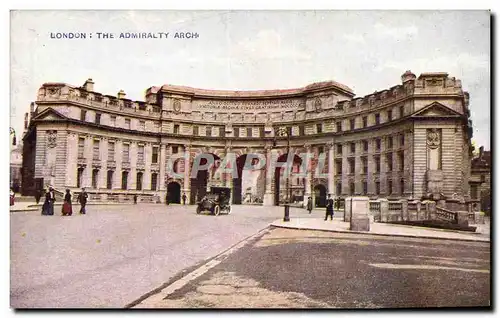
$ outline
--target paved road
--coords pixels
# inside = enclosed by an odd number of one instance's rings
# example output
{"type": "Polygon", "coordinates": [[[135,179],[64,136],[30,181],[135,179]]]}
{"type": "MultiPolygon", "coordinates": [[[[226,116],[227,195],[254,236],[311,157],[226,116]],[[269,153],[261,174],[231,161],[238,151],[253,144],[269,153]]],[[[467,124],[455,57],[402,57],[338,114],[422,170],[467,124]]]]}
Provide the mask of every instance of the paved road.
{"type": "MultiPolygon", "coordinates": [[[[11,308],[55,308],[122,307],[163,284],[180,271],[218,254],[238,242],[264,228],[271,222],[282,215],[282,208],[235,206],[231,215],[212,216],[194,214],[194,207],[139,204],[135,206],[89,206],[87,215],[74,215],[70,217],[55,216],[42,216],[36,212],[11,212],[11,308]]],[[[292,215],[305,215],[304,210],[293,210],[292,215]]],[[[311,216],[319,216],[322,212],[317,210],[311,216]]]]}
{"type": "Polygon", "coordinates": [[[457,241],[373,236],[366,235],[282,229],[273,229],[256,241],[248,244],[205,273],[173,293],[156,298],[155,302],[146,300],[136,307],[181,308],[401,308],[432,307],[490,306],[490,243],[463,242],[457,241]]]}

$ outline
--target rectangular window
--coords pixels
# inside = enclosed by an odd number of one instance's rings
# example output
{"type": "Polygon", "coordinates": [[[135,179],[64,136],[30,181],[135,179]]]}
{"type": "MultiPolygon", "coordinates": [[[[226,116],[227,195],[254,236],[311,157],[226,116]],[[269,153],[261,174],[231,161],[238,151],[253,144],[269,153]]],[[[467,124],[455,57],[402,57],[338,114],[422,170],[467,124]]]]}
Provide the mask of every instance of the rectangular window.
{"type": "Polygon", "coordinates": [[[265,133],[264,126],[260,126],[259,129],[259,135],[260,137],[264,137],[265,135],[265,133]]]}
{"type": "Polygon", "coordinates": [[[239,127],[235,127],[233,128],[234,136],[234,137],[238,137],[240,136],[240,132],[239,127]]]}
{"type": "Polygon", "coordinates": [[[368,188],[367,181],[363,181],[363,193],[361,194],[366,195],[368,191],[368,188]]]}
{"type": "Polygon", "coordinates": [[[154,122],[154,127],[155,131],[159,131],[160,127],[160,124],[158,122],[154,122]]]}
{"type": "Polygon", "coordinates": [[[178,146],[172,146],[172,154],[177,154],[178,152],[178,146]]]}
{"type": "Polygon", "coordinates": [[[100,141],[98,140],[94,140],[93,143],[93,160],[100,160],[100,141]]]}
{"type": "Polygon", "coordinates": [[[123,162],[128,163],[129,161],[129,155],[130,145],[128,144],[123,144],[122,159],[123,162]]]}
{"type": "Polygon", "coordinates": [[[337,132],[341,132],[342,130],[342,122],[340,121],[338,122],[336,122],[336,130],[337,132]]]}
{"type": "Polygon", "coordinates": [[[159,147],[154,146],[152,149],[152,162],[153,164],[158,163],[158,157],[159,147]]]}
{"type": "Polygon", "coordinates": [[[98,187],[98,176],[99,170],[95,169],[93,170],[92,171],[92,188],[97,189],[98,187]]]}
{"type": "Polygon", "coordinates": [[[299,128],[299,136],[304,136],[305,134],[305,129],[304,125],[300,125],[299,128]]]}
{"type": "Polygon", "coordinates": [[[341,195],[342,193],[342,186],[341,182],[338,182],[336,185],[336,193],[337,195],[341,195]]]}
{"type": "Polygon", "coordinates": [[[392,180],[388,180],[387,192],[388,194],[392,194],[392,189],[393,187],[392,180]]]}
{"type": "Polygon", "coordinates": [[[251,127],[247,127],[247,132],[246,130],[247,137],[252,137],[253,133],[252,135],[252,128],[251,127]]]}
{"type": "Polygon", "coordinates": [[[355,153],[356,149],[356,147],[355,143],[352,143],[351,141],[350,146],[350,151],[351,153],[355,153]]]}
{"type": "Polygon", "coordinates": [[[342,175],[342,159],[338,159],[335,161],[336,175],[342,175]]]}
{"type": "Polygon", "coordinates": [[[322,133],[322,125],[323,124],[320,123],[316,124],[316,132],[319,133],[317,134],[322,133]]]}
{"type": "Polygon", "coordinates": [[[380,115],[381,114],[377,113],[375,115],[375,124],[378,125],[380,124],[380,115]]]}
{"type": "Polygon", "coordinates": [[[388,171],[392,171],[393,169],[393,157],[392,153],[388,153],[386,156],[387,162],[388,171]]]}
{"type": "Polygon", "coordinates": [[[363,143],[363,151],[367,152],[368,150],[368,141],[364,140],[363,143]]]}
{"type": "Polygon", "coordinates": [[[318,149],[318,154],[320,154],[324,153],[324,147],[323,146],[319,146],[318,149]]]}
{"type": "Polygon", "coordinates": [[[173,128],[173,133],[175,134],[179,134],[179,130],[180,128],[178,124],[175,124],[173,128]]]}
{"type": "Polygon", "coordinates": [[[198,136],[199,134],[199,130],[198,126],[193,126],[193,136],[198,136]]]}
{"type": "Polygon", "coordinates": [[[381,163],[380,161],[380,157],[378,156],[374,156],[375,166],[375,171],[376,173],[380,173],[381,166],[380,163],[381,163]]]}
{"type": "Polygon", "coordinates": [[[406,180],[402,179],[400,181],[400,191],[402,196],[404,195],[405,189],[404,190],[405,186],[405,181],[406,180]]]}
{"type": "Polygon", "coordinates": [[[350,174],[354,174],[355,172],[355,162],[354,158],[350,158],[348,159],[349,167],[349,172],[350,174]]]}
{"type": "Polygon", "coordinates": [[[350,190],[350,194],[351,196],[354,195],[355,191],[355,186],[354,182],[350,182],[349,186],[350,190]]]}
{"type": "Polygon", "coordinates": [[[379,151],[381,150],[381,139],[377,138],[376,141],[376,150],[379,151]]]}
{"type": "Polygon", "coordinates": [[[108,161],[115,161],[115,143],[113,142],[109,142],[108,145],[108,161]]]}
{"type": "Polygon", "coordinates": [[[86,116],[87,112],[86,110],[81,110],[81,114],[80,119],[81,121],[85,121],[86,120],[86,116]]]}
{"type": "Polygon", "coordinates": [[[368,124],[367,117],[368,116],[364,116],[362,119],[363,124],[363,128],[366,128],[368,124]]]}
{"type": "Polygon", "coordinates": [[[286,127],[287,136],[292,136],[292,127],[290,126],[288,127],[286,127]]]}
{"type": "Polygon", "coordinates": [[[138,147],[137,160],[138,163],[144,163],[144,147],[143,145],[139,145],[138,147]]]}
{"type": "Polygon", "coordinates": [[[131,127],[131,120],[127,118],[125,120],[125,129],[130,129],[131,127]]]}
{"type": "Polygon", "coordinates": [[[405,144],[405,135],[403,134],[401,135],[400,136],[400,145],[402,148],[405,144]]]}
{"type": "Polygon", "coordinates": [[[403,171],[404,169],[404,152],[402,151],[401,150],[398,154],[398,159],[399,163],[400,171],[403,171]]]}
{"type": "Polygon", "coordinates": [[[138,172],[136,175],[136,190],[142,190],[143,174],[142,172],[138,172]]]}
{"type": "Polygon", "coordinates": [[[387,113],[388,122],[389,121],[393,120],[392,119],[392,110],[388,110],[387,113]]]}
{"type": "Polygon", "coordinates": [[[158,180],[158,176],[157,173],[152,173],[151,176],[151,189],[152,191],[156,191],[157,189],[158,180]]]}
{"type": "Polygon", "coordinates": [[[114,171],[110,170],[108,170],[107,173],[107,182],[106,180],[107,185],[107,189],[112,189],[113,181],[113,177],[114,171]]]}
{"type": "Polygon", "coordinates": [[[470,188],[471,194],[471,198],[474,199],[478,199],[478,186],[476,185],[471,185],[470,188]]]}
{"type": "Polygon", "coordinates": [[[146,126],[146,122],[142,120],[140,121],[139,122],[139,128],[141,131],[145,131],[146,129],[145,124],[146,126]]]}
{"type": "Polygon", "coordinates": [[[393,137],[391,136],[392,137],[388,137],[388,149],[392,149],[393,147],[393,137]]]}
{"type": "Polygon", "coordinates": [[[100,124],[101,119],[101,115],[100,113],[96,113],[95,118],[95,122],[96,124],[100,124]]]}
{"type": "Polygon", "coordinates": [[[376,182],[375,183],[375,194],[378,195],[380,194],[380,182],[378,181],[376,182]]]}
{"type": "Polygon", "coordinates": [[[127,171],[123,171],[122,174],[122,180],[121,189],[123,190],[127,190],[128,182],[128,173],[127,171]]]}
{"type": "Polygon", "coordinates": [[[212,136],[212,128],[211,126],[207,126],[206,129],[206,136],[212,136]]]}
{"type": "Polygon", "coordinates": [[[219,136],[221,137],[225,137],[225,128],[224,126],[220,126],[219,129],[219,136]]]}
{"type": "Polygon", "coordinates": [[[336,151],[337,155],[342,155],[342,144],[336,144],[336,151]]]}
{"type": "Polygon", "coordinates": [[[84,150],[85,138],[81,137],[78,140],[78,158],[84,158],[84,150]]]}
{"type": "Polygon", "coordinates": [[[404,117],[404,106],[400,106],[399,109],[400,117],[404,117]]]}
{"type": "Polygon", "coordinates": [[[368,174],[368,168],[367,157],[361,157],[362,164],[363,170],[363,174],[368,174]]]}
{"type": "Polygon", "coordinates": [[[355,119],[350,119],[350,130],[354,130],[355,128],[355,119]]]}
{"type": "Polygon", "coordinates": [[[116,126],[116,116],[112,115],[111,117],[110,115],[110,125],[114,127],[116,126]]]}

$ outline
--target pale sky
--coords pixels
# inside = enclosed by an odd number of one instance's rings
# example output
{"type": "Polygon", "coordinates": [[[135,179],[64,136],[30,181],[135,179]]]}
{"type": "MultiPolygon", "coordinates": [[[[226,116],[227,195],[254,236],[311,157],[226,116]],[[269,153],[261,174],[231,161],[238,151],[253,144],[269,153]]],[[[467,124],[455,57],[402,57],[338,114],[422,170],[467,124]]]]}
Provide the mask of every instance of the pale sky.
{"type": "Polygon", "coordinates": [[[400,76],[408,69],[417,75],[424,72],[446,72],[462,81],[463,88],[470,93],[470,104],[476,144],[490,150],[490,15],[488,11],[188,11],[18,11],[11,14],[11,123],[20,137],[23,127],[24,113],[28,111],[30,102],[35,100],[38,88],[45,82],[63,82],[80,87],[89,76],[95,81],[95,90],[104,94],[115,95],[122,88],[132,100],[144,100],[144,90],[150,87],[170,84],[209,89],[247,90],[291,88],[302,87],[317,81],[334,80],[352,88],[358,97],[401,84],[400,76]],[[199,33],[198,39],[97,39],[97,32],[112,32],[117,38],[121,32],[169,32],[171,38],[176,31],[187,31],[199,33]],[[93,37],[85,40],[51,39],[50,32],[78,32],[93,33],[93,37]]]}

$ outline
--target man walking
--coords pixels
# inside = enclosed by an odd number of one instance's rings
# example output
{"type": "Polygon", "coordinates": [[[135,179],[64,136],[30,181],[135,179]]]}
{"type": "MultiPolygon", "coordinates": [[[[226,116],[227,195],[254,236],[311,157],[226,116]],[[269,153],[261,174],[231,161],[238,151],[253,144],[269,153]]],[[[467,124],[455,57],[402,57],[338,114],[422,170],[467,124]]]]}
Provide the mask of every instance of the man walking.
{"type": "Polygon", "coordinates": [[[311,213],[313,208],[312,199],[311,197],[308,197],[307,205],[307,209],[309,213],[310,215],[311,213]]]}
{"type": "Polygon", "coordinates": [[[332,198],[331,200],[331,196],[329,193],[328,196],[326,203],[326,212],[325,219],[323,220],[327,221],[327,220],[330,215],[331,220],[333,220],[333,207],[334,203],[332,198]]]}
{"type": "Polygon", "coordinates": [[[80,210],[80,214],[86,214],[86,212],[85,207],[87,202],[88,196],[88,195],[85,190],[85,188],[82,188],[82,192],[79,194],[78,198],[78,202],[79,202],[81,206],[80,210]]]}
{"type": "Polygon", "coordinates": [[[186,201],[187,197],[185,193],[183,193],[182,197],[183,205],[187,204],[186,203],[186,201]]]}

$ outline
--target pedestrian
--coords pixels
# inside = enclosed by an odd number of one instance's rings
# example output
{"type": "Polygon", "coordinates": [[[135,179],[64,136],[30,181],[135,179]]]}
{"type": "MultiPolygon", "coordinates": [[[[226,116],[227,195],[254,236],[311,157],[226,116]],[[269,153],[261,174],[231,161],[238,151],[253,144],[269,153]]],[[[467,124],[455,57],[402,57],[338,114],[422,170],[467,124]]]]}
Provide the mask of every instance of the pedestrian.
{"type": "Polygon", "coordinates": [[[309,214],[311,214],[313,207],[312,198],[310,197],[308,197],[307,205],[307,209],[309,212],[309,214]]]}
{"type": "Polygon", "coordinates": [[[62,208],[62,215],[65,216],[71,216],[72,214],[72,204],[71,199],[72,197],[69,189],[66,189],[66,193],[64,197],[64,202],[62,208]]]}
{"type": "Polygon", "coordinates": [[[136,194],[135,193],[133,197],[134,203],[135,204],[137,204],[137,198],[138,198],[136,194]]]}
{"type": "Polygon", "coordinates": [[[36,190],[35,192],[35,196],[36,204],[39,204],[40,200],[42,195],[41,190],[36,190]]]}
{"type": "Polygon", "coordinates": [[[168,192],[165,197],[165,201],[166,205],[169,205],[169,199],[168,192]]]}
{"type": "Polygon", "coordinates": [[[15,194],[12,188],[10,190],[10,206],[13,206],[15,201],[15,194]]]}
{"type": "Polygon", "coordinates": [[[44,203],[42,207],[42,215],[53,215],[54,213],[54,203],[56,200],[54,191],[52,187],[49,187],[48,191],[46,191],[45,195],[45,199],[44,203]]]}
{"type": "Polygon", "coordinates": [[[329,193],[328,196],[326,203],[326,213],[325,218],[324,220],[326,221],[330,215],[331,220],[333,220],[333,207],[334,203],[332,198],[331,200],[331,196],[329,193]]]}
{"type": "Polygon", "coordinates": [[[183,205],[187,204],[186,203],[186,201],[187,197],[185,193],[183,193],[182,197],[183,205]]]}
{"type": "Polygon", "coordinates": [[[88,197],[88,195],[85,190],[85,188],[82,188],[82,192],[78,195],[78,199],[77,199],[81,206],[79,214],[86,214],[86,205],[88,197]]]}
{"type": "Polygon", "coordinates": [[[340,211],[340,207],[341,201],[340,197],[337,197],[335,201],[335,207],[337,211],[340,211]]]}

